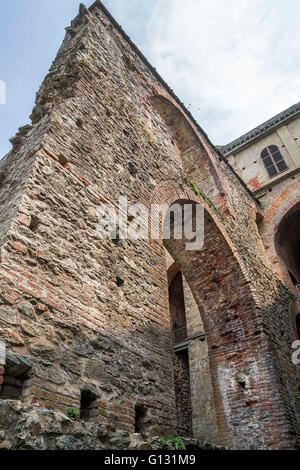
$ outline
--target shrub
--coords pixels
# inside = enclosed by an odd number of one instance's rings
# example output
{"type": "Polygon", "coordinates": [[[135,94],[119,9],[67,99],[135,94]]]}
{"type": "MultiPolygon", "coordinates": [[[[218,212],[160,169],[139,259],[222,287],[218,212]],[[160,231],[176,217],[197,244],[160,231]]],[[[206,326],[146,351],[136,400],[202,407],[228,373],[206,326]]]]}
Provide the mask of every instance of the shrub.
{"type": "Polygon", "coordinates": [[[185,450],[185,446],[181,439],[179,438],[172,437],[166,440],[164,439],[160,439],[158,443],[159,448],[164,449],[165,449],[168,443],[172,443],[174,446],[176,450],[185,450]]]}
{"type": "Polygon", "coordinates": [[[192,188],[194,193],[195,193],[195,195],[199,196],[200,194],[200,192],[198,188],[197,187],[196,183],[192,180],[190,180],[190,184],[192,188]]]}
{"type": "Polygon", "coordinates": [[[70,419],[74,420],[74,421],[78,419],[80,415],[80,411],[77,409],[73,408],[69,408],[67,411],[67,415],[70,419]]]}

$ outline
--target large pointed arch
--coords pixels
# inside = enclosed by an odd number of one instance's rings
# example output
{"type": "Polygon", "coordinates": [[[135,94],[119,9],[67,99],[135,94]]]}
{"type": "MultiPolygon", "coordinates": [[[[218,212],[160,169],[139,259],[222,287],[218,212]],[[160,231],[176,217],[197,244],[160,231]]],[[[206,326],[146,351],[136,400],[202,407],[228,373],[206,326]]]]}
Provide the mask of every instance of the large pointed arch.
{"type": "MultiPolygon", "coordinates": [[[[265,423],[266,409],[275,416],[286,408],[278,389],[278,382],[274,380],[275,368],[270,348],[264,336],[261,314],[249,280],[235,251],[220,215],[200,197],[195,196],[188,186],[184,187],[174,181],[167,181],[156,187],[152,200],[153,204],[172,206],[175,202],[179,204],[189,203],[204,205],[205,242],[202,251],[185,251],[186,240],[161,240],[184,276],[201,313],[207,339],[211,375],[212,379],[214,400],[221,443],[229,447],[238,449],[249,448],[249,443],[254,448],[271,448],[275,444],[270,439],[273,423],[265,423]]],[[[284,446],[288,445],[279,431],[277,442],[284,446]]]]}
{"type": "Polygon", "coordinates": [[[288,271],[294,284],[300,284],[300,200],[295,205],[288,210],[281,220],[276,231],[274,240],[275,248],[280,260],[288,271]]]}
{"type": "Polygon", "coordinates": [[[298,191],[298,182],[294,182],[286,188],[280,199],[275,201],[271,206],[268,211],[265,212],[264,217],[259,224],[259,231],[263,239],[268,259],[270,260],[272,269],[276,274],[277,276],[282,282],[291,286],[290,278],[276,247],[277,242],[276,239],[276,235],[281,224],[281,223],[285,218],[300,202],[300,197],[298,191]]]}
{"type": "Polygon", "coordinates": [[[174,100],[165,93],[160,90],[160,94],[156,94],[151,97],[151,101],[154,106],[171,132],[174,146],[180,156],[185,174],[189,178],[197,182],[202,191],[214,200],[224,194],[224,189],[216,170],[216,166],[217,156],[213,154],[212,150],[207,141],[184,114],[182,110],[174,100]]]}

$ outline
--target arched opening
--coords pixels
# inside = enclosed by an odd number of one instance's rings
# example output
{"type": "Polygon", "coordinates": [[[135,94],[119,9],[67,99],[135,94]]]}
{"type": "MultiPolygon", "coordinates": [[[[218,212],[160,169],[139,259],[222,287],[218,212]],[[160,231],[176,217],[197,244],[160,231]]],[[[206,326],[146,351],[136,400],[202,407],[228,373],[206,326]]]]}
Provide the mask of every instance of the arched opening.
{"type": "Polygon", "coordinates": [[[284,264],[290,276],[292,282],[294,286],[300,284],[300,203],[298,203],[283,217],[275,236],[275,244],[276,250],[280,259],[284,264]]]}
{"type": "MultiPolygon", "coordinates": [[[[163,183],[156,190],[152,201],[170,205],[180,198],[194,199],[194,205],[204,200],[205,210],[204,226],[205,230],[204,245],[201,250],[187,251],[186,240],[172,236],[164,240],[164,245],[178,266],[189,288],[198,308],[198,325],[202,317],[208,352],[209,364],[220,443],[232,448],[245,449],[276,448],[280,446],[292,448],[297,424],[294,411],[290,406],[294,398],[295,381],[280,358],[290,365],[290,356],[270,334],[271,324],[275,320],[277,312],[286,318],[288,307],[281,299],[288,299],[288,294],[275,298],[275,291],[264,300],[260,296],[265,279],[256,279],[254,270],[251,277],[244,261],[253,262],[243,251],[244,238],[233,237],[229,228],[230,220],[225,218],[231,204],[235,204],[219,166],[219,161],[189,119],[166,94],[158,90],[159,94],[151,99],[162,120],[161,124],[169,135],[185,178],[163,183]],[[183,180],[194,180],[201,198],[187,193],[183,180]]],[[[200,402],[201,390],[197,390],[196,400],[192,399],[193,422],[195,411],[200,402]]],[[[243,231],[242,224],[237,224],[236,231],[243,231]]],[[[191,379],[191,396],[194,390],[191,379]]],[[[266,286],[272,285],[267,281],[266,286]]]]}
{"type": "Polygon", "coordinates": [[[179,160],[183,167],[186,177],[196,182],[197,186],[212,200],[216,200],[220,194],[225,192],[221,181],[214,166],[214,157],[211,155],[209,156],[202,142],[184,115],[181,110],[165,97],[161,95],[156,95],[151,98],[153,104],[159,113],[171,133],[175,153],[178,155],[179,160]]]}
{"type": "Polygon", "coordinates": [[[169,304],[172,332],[172,341],[174,357],[174,378],[177,418],[177,433],[182,436],[190,436],[201,441],[218,444],[219,440],[212,385],[206,337],[203,324],[199,310],[191,291],[185,279],[174,260],[168,269],[169,297],[169,304]]]}
{"type": "MultiPolygon", "coordinates": [[[[203,249],[187,250],[187,241],[184,236],[180,239],[173,236],[175,232],[173,225],[178,227],[182,221],[177,221],[178,211],[173,218],[167,215],[166,220],[171,224],[170,237],[164,240],[164,245],[178,267],[183,279],[183,287],[185,282],[197,307],[189,319],[185,301],[185,315],[188,330],[190,321],[192,334],[187,337],[197,336],[203,320],[204,335],[207,340],[208,358],[209,368],[204,372],[211,377],[213,400],[220,442],[238,448],[249,448],[249,433],[244,433],[241,428],[246,424],[249,431],[262,413],[265,405],[257,399],[257,390],[260,386],[261,377],[265,376],[264,363],[257,360],[257,346],[260,340],[259,323],[254,314],[253,299],[247,282],[236,259],[215,221],[215,216],[205,210],[203,223],[205,235],[203,249]]],[[[193,413],[203,406],[201,385],[193,392],[194,383],[191,379],[191,403],[193,413]]],[[[176,316],[176,326],[183,326],[183,305],[177,303],[176,316]]],[[[254,447],[259,448],[265,436],[253,432],[252,438],[254,447]]],[[[182,207],[186,205],[193,206],[193,216],[198,202],[189,200],[177,200],[176,204],[182,207]]],[[[199,347],[194,353],[193,359],[199,374],[201,365],[199,347]]],[[[201,423],[201,416],[198,412],[196,423],[201,423]]],[[[179,283],[180,276],[174,276],[175,283],[179,283]]],[[[206,418],[214,413],[207,413],[206,418]]],[[[193,224],[197,221],[193,218],[193,224]]],[[[192,375],[190,370],[190,380],[192,375]]]]}

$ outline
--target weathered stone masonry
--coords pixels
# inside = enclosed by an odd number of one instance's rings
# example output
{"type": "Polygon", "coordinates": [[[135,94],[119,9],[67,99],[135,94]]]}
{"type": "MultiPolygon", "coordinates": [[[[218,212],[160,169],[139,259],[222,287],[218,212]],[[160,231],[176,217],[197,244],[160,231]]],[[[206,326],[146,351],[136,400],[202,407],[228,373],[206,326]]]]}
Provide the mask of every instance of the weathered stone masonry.
{"type": "MultiPolygon", "coordinates": [[[[23,128],[13,140],[13,149],[0,163],[1,184],[0,197],[1,284],[0,335],[15,360],[29,362],[31,366],[23,382],[22,401],[26,404],[65,412],[70,407],[80,408],[81,392],[88,391],[98,398],[92,421],[110,430],[105,447],[115,448],[117,436],[135,432],[136,408],[145,409],[143,435],[173,436],[177,421],[165,247],[184,276],[201,315],[206,335],[219,442],[233,448],[295,448],[299,442],[299,397],[291,355],[293,336],[290,319],[291,294],[270,269],[256,223],[260,206],[172,92],[134,46],[100,3],[96,2],[89,10],[81,6],[80,13],[67,30],[66,38],[38,94],[32,116],[32,126],[23,128]],[[185,252],[184,240],[102,241],[97,238],[97,207],[104,202],[117,203],[120,195],[127,195],[131,202],[166,204],[188,200],[205,207],[205,244],[202,252],[185,252]],[[195,180],[201,196],[195,196],[186,178],[195,180]]],[[[197,431],[197,403],[192,403],[197,431]]],[[[190,348],[195,356],[200,348],[190,348]]],[[[5,422],[0,422],[5,435],[5,422]]],[[[13,445],[21,446],[22,438],[13,445]]],[[[42,440],[43,428],[38,431],[42,440]]]]}

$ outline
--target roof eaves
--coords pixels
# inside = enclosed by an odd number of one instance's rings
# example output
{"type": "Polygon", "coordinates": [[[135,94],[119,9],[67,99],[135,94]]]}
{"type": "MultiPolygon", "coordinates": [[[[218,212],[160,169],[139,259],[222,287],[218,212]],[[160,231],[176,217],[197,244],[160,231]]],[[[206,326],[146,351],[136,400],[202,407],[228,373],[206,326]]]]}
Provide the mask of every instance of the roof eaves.
{"type": "Polygon", "coordinates": [[[237,139],[226,145],[221,148],[221,152],[225,157],[240,150],[261,137],[271,132],[297,116],[300,115],[300,101],[289,108],[280,113],[237,139]]]}

